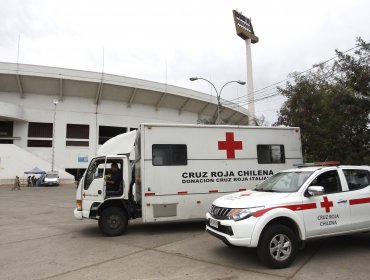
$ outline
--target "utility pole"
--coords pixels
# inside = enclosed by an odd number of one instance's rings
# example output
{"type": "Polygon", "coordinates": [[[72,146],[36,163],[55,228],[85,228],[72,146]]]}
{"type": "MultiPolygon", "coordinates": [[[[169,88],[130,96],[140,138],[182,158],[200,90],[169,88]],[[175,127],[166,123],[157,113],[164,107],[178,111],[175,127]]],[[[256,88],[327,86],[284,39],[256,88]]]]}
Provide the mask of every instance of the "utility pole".
{"type": "Polygon", "coordinates": [[[56,108],[59,101],[60,100],[57,99],[53,100],[54,108],[53,127],[53,131],[52,146],[52,156],[51,171],[54,171],[54,161],[55,155],[54,157],[55,151],[55,132],[56,116],[56,108]]]}

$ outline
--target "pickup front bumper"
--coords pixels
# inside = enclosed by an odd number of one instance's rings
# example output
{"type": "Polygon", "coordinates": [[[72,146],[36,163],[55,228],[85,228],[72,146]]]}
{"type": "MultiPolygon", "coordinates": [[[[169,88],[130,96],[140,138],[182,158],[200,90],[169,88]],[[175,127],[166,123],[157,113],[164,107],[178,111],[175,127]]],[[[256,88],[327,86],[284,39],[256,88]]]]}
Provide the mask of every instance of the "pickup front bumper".
{"type": "Polygon", "coordinates": [[[225,243],[231,245],[242,247],[252,247],[251,245],[253,231],[255,224],[255,219],[251,218],[235,222],[236,221],[230,220],[217,220],[217,228],[210,223],[210,219],[216,220],[211,217],[209,213],[207,213],[206,231],[217,238],[221,240],[225,243]]]}

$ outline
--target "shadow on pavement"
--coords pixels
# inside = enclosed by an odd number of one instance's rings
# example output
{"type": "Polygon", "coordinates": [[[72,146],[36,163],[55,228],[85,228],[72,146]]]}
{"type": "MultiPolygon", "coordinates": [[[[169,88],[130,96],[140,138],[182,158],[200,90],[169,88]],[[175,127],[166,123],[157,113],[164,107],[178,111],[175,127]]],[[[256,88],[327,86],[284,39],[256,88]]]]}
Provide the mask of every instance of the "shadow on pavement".
{"type": "Polygon", "coordinates": [[[197,232],[202,233],[205,229],[205,220],[195,221],[173,222],[169,222],[147,223],[141,223],[129,224],[128,230],[126,234],[128,235],[140,233],[141,234],[158,235],[168,233],[184,233],[193,232],[193,233],[197,232]]]}
{"type": "MultiPolygon", "coordinates": [[[[158,235],[180,233],[200,233],[205,232],[205,221],[200,221],[173,222],[144,223],[139,223],[129,224],[127,232],[121,236],[144,235],[158,235]]],[[[81,225],[81,228],[77,232],[88,237],[104,237],[106,236],[100,231],[97,220],[96,223],[87,225],[81,225]]]]}

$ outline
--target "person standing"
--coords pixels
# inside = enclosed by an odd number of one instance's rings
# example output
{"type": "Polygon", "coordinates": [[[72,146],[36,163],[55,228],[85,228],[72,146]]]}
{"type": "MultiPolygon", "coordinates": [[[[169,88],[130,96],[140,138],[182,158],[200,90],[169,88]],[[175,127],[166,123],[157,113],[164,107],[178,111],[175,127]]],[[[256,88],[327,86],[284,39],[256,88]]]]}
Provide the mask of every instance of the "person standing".
{"type": "Polygon", "coordinates": [[[14,181],[14,184],[11,190],[15,190],[16,189],[20,190],[20,181],[18,176],[17,175],[14,181]]]}
{"type": "Polygon", "coordinates": [[[31,187],[31,176],[28,176],[27,179],[27,186],[30,187],[31,187]]]}

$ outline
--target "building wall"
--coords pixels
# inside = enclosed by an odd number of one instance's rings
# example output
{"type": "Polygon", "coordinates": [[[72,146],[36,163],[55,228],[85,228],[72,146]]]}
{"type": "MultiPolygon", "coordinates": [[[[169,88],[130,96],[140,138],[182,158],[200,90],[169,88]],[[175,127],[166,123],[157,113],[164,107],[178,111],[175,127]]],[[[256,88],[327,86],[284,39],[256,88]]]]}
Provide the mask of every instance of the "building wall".
{"type": "MultiPolygon", "coordinates": [[[[148,122],[155,123],[190,123],[195,124],[198,119],[197,113],[183,112],[180,115],[178,110],[166,108],[159,108],[159,110],[152,106],[133,103],[131,107],[127,107],[127,103],[107,100],[102,99],[98,106],[94,102],[96,101],[89,98],[66,96],[56,105],[55,146],[55,166],[62,168],[60,169],[73,168],[87,168],[88,162],[78,162],[78,157],[87,157],[89,161],[95,154],[99,147],[98,142],[98,130],[100,125],[133,128],[137,128],[140,123],[148,122]],[[89,125],[89,147],[66,147],[66,132],[67,124],[82,124],[89,125]]],[[[28,93],[22,99],[18,93],[0,93],[2,103],[16,104],[22,107],[24,111],[24,121],[18,120],[14,121],[14,128],[13,137],[20,137],[20,140],[14,140],[14,144],[51,163],[52,153],[52,148],[45,148],[27,147],[28,133],[28,122],[42,122],[53,123],[54,113],[54,106],[53,101],[58,96],[51,96],[28,93]]]]}

